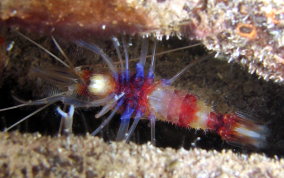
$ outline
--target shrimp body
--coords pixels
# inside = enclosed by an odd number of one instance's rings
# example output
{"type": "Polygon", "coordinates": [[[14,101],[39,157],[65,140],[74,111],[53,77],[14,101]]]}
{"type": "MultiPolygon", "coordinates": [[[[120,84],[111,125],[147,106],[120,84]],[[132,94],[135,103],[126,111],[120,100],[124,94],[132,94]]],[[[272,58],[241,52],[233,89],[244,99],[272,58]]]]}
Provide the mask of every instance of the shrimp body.
{"type": "MultiPolygon", "coordinates": [[[[88,71],[84,71],[81,73],[88,74],[83,83],[88,84],[80,87],[94,91],[90,85],[101,82],[91,80],[100,79],[107,83],[102,85],[107,85],[104,91],[108,95],[112,94],[117,95],[124,93],[123,99],[124,103],[120,110],[129,118],[138,113],[142,113],[140,115],[148,118],[152,116],[159,120],[169,122],[180,127],[199,129],[212,131],[220,135],[223,140],[233,143],[248,145],[261,148],[265,146],[265,138],[267,134],[267,128],[244,117],[244,118],[235,114],[222,114],[214,112],[213,109],[204,102],[194,95],[182,90],[178,90],[168,84],[166,80],[161,80],[155,81],[153,77],[137,77],[137,73],[131,76],[129,82],[123,82],[124,75],[120,73],[118,83],[111,75],[103,74],[98,74],[88,71]]],[[[93,93],[89,91],[88,94],[93,93]]],[[[99,86],[94,88],[100,88],[99,86]]]]}
{"type": "MultiPolygon", "coordinates": [[[[75,41],[77,45],[87,49],[101,56],[108,66],[110,72],[100,71],[92,67],[72,67],[27,37],[23,35],[22,36],[36,45],[45,51],[69,69],[59,69],[55,68],[47,69],[40,69],[36,68],[34,71],[39,77],[48,80],[63,91],[56,95],[8,108],[0,109],[0,112],[29,105],[46,105],[32,113],[11,126],[7,130],[11,128],[35,114],[51,104],[60,101],[66,105],[70,106],[67,113],[59,108],[56,109],[62,117],[64,121],[63,125],[67,133],[71,133],[74,110],[79,107],[91,107],[104,106],[96,115],[97,118],[101,117],[110,112],[98,128],[93,131],[92,135],[99,133],[111,120],[117,111],[121,113],[121,121],[117,135],[117,140],[129,140],[138,123],[141,118],[149,118],[151,126],[151,142],[155,144],[155,123],[156,119],[172,123],[181,127],[200,129],[213,131],[220,135],[223,140],[230,142],[261,148],[265,146],[267,133],[267,128],[264,126],[246,118],[235,114],[222,114],[214,112],[211,107],[194,95],[182,90],[178,90],[171,86],[173,82],[179,78],[192,64],[191,63],[170,79],[155,80],[155,58],[156,42],[153,48],[151,63],[147,73],[144,71],[148,47],[148,42],[145,38],[142,42],[140,61],[136,63],[136,70],[134,74],[130,75],[128,51],[125,40],[122,41],[124,50],[125,62],[123,63],[119,48],[120,44],[116,38],[112,38],[121,66],[121,71],[117,70],[112,61],[98,46],[82,41],[75,41]],[[132,124],[129,128],[131,118],[135,118],[132,124]]],[[[66,56],[55,40],[53,39],[56,45],[64,56],[66,56]]]]}

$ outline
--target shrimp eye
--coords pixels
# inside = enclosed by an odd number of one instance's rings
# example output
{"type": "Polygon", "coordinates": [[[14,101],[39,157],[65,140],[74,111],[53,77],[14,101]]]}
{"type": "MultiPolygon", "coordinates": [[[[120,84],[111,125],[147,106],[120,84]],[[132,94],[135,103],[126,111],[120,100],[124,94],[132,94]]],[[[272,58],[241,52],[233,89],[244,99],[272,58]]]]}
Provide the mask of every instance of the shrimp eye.
{"type": "Polygon", "coordinates": [[[91,94],[104,97],[105,96],[109,95],[110,93],[114,92],[115,88],[115,84],[114,80],[111,76],[102,74],[95,74],[90,77],[90,83],[88,87],[88,90],[91,94]]]}

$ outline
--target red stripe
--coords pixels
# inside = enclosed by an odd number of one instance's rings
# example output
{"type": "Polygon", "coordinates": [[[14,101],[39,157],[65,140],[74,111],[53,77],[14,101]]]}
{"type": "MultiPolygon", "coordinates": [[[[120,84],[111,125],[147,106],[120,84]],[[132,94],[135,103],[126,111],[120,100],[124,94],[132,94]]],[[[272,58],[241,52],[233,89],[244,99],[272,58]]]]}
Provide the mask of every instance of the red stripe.
{"type": "Polygon", "coordinates": [[[197,110],[197,97],[193,95],[187,94],[184,99],[181,106],[181,111],[179,115],[179,118],[178,125],[182,127],[188,127],[190,123],[195,118],[195,114],[197,110]]]}
{"type": "Polygon", "coordinates": [[[167,120],[167,121],[175,124],[177,123],[179,119],[180,107],[182,103],[183,98],[185,95],[184,93],[178,90],[174,90],[174,92],[172,96],[168,107],[167,120]]]}
{"type": "Polygon", "coordinates": [[[208,115],[207,125],[208,129],[216,131],[221,127],[223,126],[223,120],[222,120],[223,118],[221,114],[213,113],[215,112],[210,112],[209,117],[208,115]]]}
{"type": "Polygon", "coordinates": [[[233,114],[224,114],[221,119],[222,121],[222,127],[221,125],[218,129],[218,133],[222,138],[222,139],[233,142],[238,142],[238,136],[234,130],[236,126],[237,122],[237,121],[239,117],[233,114]]]}

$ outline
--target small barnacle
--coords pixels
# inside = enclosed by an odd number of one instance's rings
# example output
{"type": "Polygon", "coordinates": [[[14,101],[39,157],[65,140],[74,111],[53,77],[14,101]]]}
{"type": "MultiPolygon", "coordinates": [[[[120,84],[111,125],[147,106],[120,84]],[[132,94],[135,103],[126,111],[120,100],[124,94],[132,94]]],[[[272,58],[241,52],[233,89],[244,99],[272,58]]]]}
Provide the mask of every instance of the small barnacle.
{"type": "Polygon", "coordinates": [[[236,28],[236,32],[238,35],[248,39],[251,40],[255,39],[257,36],[257,32],[256,27],[251,24],[247,24],[239,23],[236,28]]]}

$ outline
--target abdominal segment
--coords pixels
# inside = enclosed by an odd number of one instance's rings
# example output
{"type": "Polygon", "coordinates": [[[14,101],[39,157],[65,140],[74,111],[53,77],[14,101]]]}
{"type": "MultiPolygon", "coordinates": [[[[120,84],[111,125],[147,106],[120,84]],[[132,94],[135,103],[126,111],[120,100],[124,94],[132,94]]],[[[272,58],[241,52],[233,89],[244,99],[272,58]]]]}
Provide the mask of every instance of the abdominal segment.
{"type": "Polygon", "coordinates": [[[211,108],[205,105],[205,103],[200,100],[198,100],[197,96],[188,93],[184,91],[177,90],[171,87],[160,84],[149,96],[149,104],[151,109],[155,112],[158,117],[160,116],[162,120],[167,121],[182,127],[187,127],[199,129],[208,129],[207,124],[208,119],[212,110],[211,108]]]}
{"type": "Polygon", "coordinates": [[[167,85],[160,84],[149,94],[148,99],[150,110],[156,114],[158,119],[172,123],[181,127],[192,128],[206,130],[210,130],[218,134],[222,139],[227,141],[233,143],[251,146],[255,147],[262,148],[266,145],[266,137],[270,134],[266,126],[258,123],[243,116],[239,116],[233,113],[225,114],[216,113],[208,106],[203,101],[198,99],[198,97],[192,94],[188,93],[184,91],[177,90],[167,85]]]}

